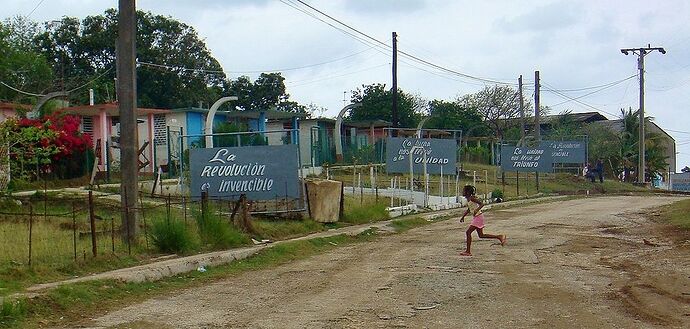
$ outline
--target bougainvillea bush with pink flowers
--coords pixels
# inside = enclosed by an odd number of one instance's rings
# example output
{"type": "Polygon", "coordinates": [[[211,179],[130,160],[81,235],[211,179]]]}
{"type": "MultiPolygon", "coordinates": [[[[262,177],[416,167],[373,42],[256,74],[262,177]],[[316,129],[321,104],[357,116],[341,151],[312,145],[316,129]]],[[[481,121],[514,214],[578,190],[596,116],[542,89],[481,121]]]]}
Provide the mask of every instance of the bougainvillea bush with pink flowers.
{"type": "Polygon", "coordinates": [[[51,115],[36,119],[23,118],[16,120],[9,120],[3,123],[6,131],[13,136],[10,148],[10,161],[12,177],[30,181],[38,178],[47,176],[64,179],[82,176],[86,173],[88,165],[87,157],[92,151],[92,142],[90,136],[80,132],[81,119],[77,116],[60,114],[51,114],[51,115]]]}

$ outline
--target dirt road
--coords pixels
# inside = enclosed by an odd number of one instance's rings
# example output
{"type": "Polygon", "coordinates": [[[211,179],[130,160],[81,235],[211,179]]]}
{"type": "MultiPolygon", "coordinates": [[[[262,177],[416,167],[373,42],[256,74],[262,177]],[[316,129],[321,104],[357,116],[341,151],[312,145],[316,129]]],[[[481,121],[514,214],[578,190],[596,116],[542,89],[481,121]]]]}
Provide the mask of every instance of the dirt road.
{"type": "Polygon", "coordinates": [[[200,288],[180,291],[176,295],[156,298],[104,315],[90,324],[95,327],[140,328],[373,328],[381,327],[438,328],[602,328],[623,328],[690,327],[690,242],[687,237],[651,220],[655,214],[648,209],[678,200],[670,197],[633,197],[616,196],[565,201],[487,212],[487,232],[508,234],[508,243],[504,248],[492,241],[477,241],[473,247],[474,257],[461,258],[466,223],[448,220],[400,234],[384,236],[376,241],[339,248],[331,252],[276,268],[243,274],[200,288]]]}

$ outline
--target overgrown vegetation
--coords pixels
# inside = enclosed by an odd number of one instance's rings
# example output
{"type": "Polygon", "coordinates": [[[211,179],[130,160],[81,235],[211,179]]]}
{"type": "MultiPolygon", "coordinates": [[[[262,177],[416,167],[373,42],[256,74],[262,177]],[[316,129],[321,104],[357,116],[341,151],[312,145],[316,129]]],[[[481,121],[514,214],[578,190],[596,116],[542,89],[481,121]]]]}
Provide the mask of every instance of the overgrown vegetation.
{"type": "Polygon", "coordinates": [[[670,223],[678,227],[688,230],[690,230],[690,200],[682,200],[662,208],[662,214],[661,218],[665,219],[670,223]]]}
{"type": "Polygon", "coordinates": [[[388,206],[386,202],[388,199],[381,198],[377,203],[374,197],[368,196],[360,199],[359,197],[346,196],[345,201],[345,207],[346,211],[344,215],[343,222],[354,224],[362,224],[389,219],[389,215],[386,207],[388,206]]]}
{"type": "Polygon", "coordinates": [[[192,234],[183,222],[178,220],[162,219],[156,219],[152,221],[150,237],[153,244],[160,252],[182,254],[186,253],[195,248],[196,244],[192,234]]]}
{"type": "Polygon", "coordinates": [[[27,305],[26,300],[22,299],[18,299],[16,300],[3,300],[0,306],[0,328],[10,328],[15,326],[26,316],[27,312],[27,305]]]}
{"type": "Polygon", "coordinates": [[[213,249],[229,248],[247,245],[251,242],[249,237],[245,235],[232,225],[227,218],[221,218],[211,205],[208,210],[196,212],[194,216],[197,224],[199,235],[203,244],[213,249]]]}

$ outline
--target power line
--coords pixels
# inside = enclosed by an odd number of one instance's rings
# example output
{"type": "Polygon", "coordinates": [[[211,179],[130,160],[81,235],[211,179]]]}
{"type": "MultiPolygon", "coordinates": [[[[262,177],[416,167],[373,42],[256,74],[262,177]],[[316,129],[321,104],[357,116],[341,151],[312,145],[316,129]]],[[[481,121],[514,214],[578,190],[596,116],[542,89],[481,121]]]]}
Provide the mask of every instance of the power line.
{"type": "MultiPolygon", "coordinates": [[[[71,93],[75,91],[79,90],[89,85],[95,81],[99,79],[107,73],[112,70],[112,66],[109,67],[109,68],[94,78],[90,80],[86,83],[70,90],[66,91],[66,93],[71,93]]],[[[6,83],[2,81],[0,81],[0,85],[1,84],[10,89],[14,91],[25,95],[37,97],[42,97],[46,95],[44,94],[33,93],[21,90],[6,83]]]]}
{"type": "Polygon", "coordinates": [[[99,79],[107,73],[112,70],[113,67],[111,65],[109,68],[97,76],[86,83],[82,85],[67,91],[65,92],[70,93],[71,93],[78,90],[83,88],[89,85],[95,81],[99,79]]]}
{"type": "Polygon", "coordinates": [[[599,85],[595,86],[586,87],[571,89],[559,89],[553,88],[561,92],[571,92],[584,91],[594,89],[611,87],[631,79],[638,76],[639,75],[635,74],[619,80],[618,80],[599,85]]]}
{"type": "MultiPolygon", "coordinates": [[[[612,83],[604,84],[601,88],[577,97],[572,98],[551,106],[552,107],[558,106],[575,100],[583,98],[610,88],[638,76],[636,74],[623,79],[619,80],[612,83]]],[[[558,90],[549,86],[545,83],[542,84],[548,87],[544,89],[552,92],[562,92],[565,90],[558,90]]],[[[591,88],[588,87],[580,90],[587,90],[591,88]]]]}
{"type": "Polygon", "coordinates": [[[26,15],[26,18],[29,18],[35,11],[45,0],[40,0],[42,1],[39,1],[35,7],[26,15]]]}
{"type": "MultiPolygon", "coordinates": [[[[490,79],[474,76],[441,66],[401,50],[397,50],[400,54],[419,63],[429,66],[442,71],[463,77],[489,83],[514,86],[517,85],[516,83],[506,82],[490,79]]],[[[294,0],[299,3],[324,16],[361,36],[374,43],[383,46],[387,51],[391,51],[391,46],[353,27],[330,15],[316,8],[301,0],[294,0]]],[[[343,30],[336,27],[331,24],[319,19],[330,26],[342,31],[343,30]]],[[[281,0],[284,4],[285,0],[281,0]]],[[[352,35],[351,33],[347,33],[348,35],[352,35]]],[[[359,40],[360,38],[355,37],[359,40]]]]}
{"type": "Polygon", "coordinates": [[[302,79],[303,83],[298,83],[301,81],[296,81],[291,83],[297,83],[295,84],[288,83],[288,86],[292,87],[296,87],[313,83],[332,79],[350,75],[367,71],[375,69],[380,67],[389,65],[389,63],[383,63],[385,64],[381,64],[369,67],[363,69],[342,74],[338,75],[328,76],[323,78],[319,78],[314,80],[303,80],[302,79]]]}
{"type": "Polygon", "coordinates": [[[39,94],[23,91],[8,84],[2,81],[0,81],[0,85],[1,84],[10,89],[19,93],[30,96],[41,97],[45,95],[43,94],[39,94]]]}
{"type": "Polygon", "coordinates": [[[302,66],[286,68],[263,70],[234,71],[216,70],[212,70],[192,68],[153,63],[149,62],[139,61],[137,63],[142,65],[161,68],[191,72],[198,72],[216,74],[224,74],[228,75],[231,73],[255,73],[276,72],[297,70],[319,66],[339,61],[359,55],[372,49],[373,47],[368,48],[345,56],[330,60],[302,66]]]}
{"type": "Polygon", "coordinates": [[[543,89],[547,91],[549,91],[561,97],[570,101],[573,101],[577,103],[592,109],[596,111],[600,111],[606,113],[615,117],[618,117],[618,115],[612,113],[604,110],[602,110],[579,100],[569,96],[557,90],[553,89],[552,89],[546,84],[542,84],[547,87],[543,89]]]}

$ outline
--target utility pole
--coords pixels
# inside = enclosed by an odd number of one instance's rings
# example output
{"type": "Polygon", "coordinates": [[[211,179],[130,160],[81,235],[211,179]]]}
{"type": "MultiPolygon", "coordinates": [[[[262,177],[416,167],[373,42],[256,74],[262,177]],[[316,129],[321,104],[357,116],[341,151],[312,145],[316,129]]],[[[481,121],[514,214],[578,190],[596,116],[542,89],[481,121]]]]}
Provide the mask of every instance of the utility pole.
{"type": "Polygon", "coordinates": [[[397,128],[399,128],[399,119],[397,103],[397,40],[397,33],[392,31],[392,49],[393,47],[392,56],[392,113],[393,137],[397,137],[398,133],[397,128]]]}
{"type": "Polygon", "coordinates": [[[121,170],[122,230],[123,240],[130,244],[136,242],[136,223],[137,213],[136,209],[138,193],[138,139],[136,117],[137,100],[136,95],[136,74],[135,70],[136,50],[136,7],[135,0],[119,0],[118,23],[118,51],[116,55],[118,80],[117,81],[118,88],[117,92],[118,96],[121,128],[121,170]]]}
{"type": "Polygon", "coordinates": [[[645,176],[646,172],[645,157],[645,132],[644,99],[644,58],[647,54],[656,50],[663,54],[667,53],[663,47],[652,47],[649,43],[648,46],[644,48],[625,48],[620,51],[625,55],[632,53],[638,55],[639,85],[640,83],[639,92],[639,138],[638,140],[639,148],[637,178],[638,178],[637,183],[642,185],[646,183],[645,176]]]}
{"type": "Polygon", "coordinates": [[[525,122],[524,103],[523,92],[522,75],[520,75],[518,79],[519,97],[519,106],[520,112],[521,128],[520,132],[521,140],[520,144],[524,144],[525,136],[525,122]]]}
{"type": "MultiPolygon", "coordinates": [[[[538,69],[535,73],[535,97],[534,95],[535,103],[535,136],[538,143],[541,142],[540,121],[540,81],[539,72],[538,69]]],[[[537,193],[539,190],[539,172],[536,172],[536,187],[537,193]]]]}

